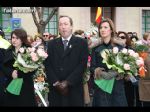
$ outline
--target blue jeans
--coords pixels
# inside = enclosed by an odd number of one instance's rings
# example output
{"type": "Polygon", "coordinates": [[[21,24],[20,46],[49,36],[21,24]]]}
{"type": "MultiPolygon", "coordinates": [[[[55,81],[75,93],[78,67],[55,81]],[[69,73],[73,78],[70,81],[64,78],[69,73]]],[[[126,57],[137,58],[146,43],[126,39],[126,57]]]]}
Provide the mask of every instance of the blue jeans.
{"type": "Polygon", "coordinates": [[[94,106],[98,107],[102,106],[102,107],[117,106],[115,107],[119,106],[124,107],[124,106],[128,106],[127,103],[126,97],[125,95],[124,84],[124,80],[115,80],[112,93],[110,94],[106,92],[105,92],[98,87],[99,86],[95,87],[95,89],[93,99],[93,106],[96,107],[94,106]]]}

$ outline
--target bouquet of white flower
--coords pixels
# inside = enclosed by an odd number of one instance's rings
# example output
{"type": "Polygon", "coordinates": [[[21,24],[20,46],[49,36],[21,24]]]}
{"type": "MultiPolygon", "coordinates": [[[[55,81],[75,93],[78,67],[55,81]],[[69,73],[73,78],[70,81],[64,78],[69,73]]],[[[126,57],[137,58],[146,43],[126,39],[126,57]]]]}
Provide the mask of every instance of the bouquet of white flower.
{"type": "MultiPolygon", "coordinates": [[[[117,72],[116,74],[120,75],[120,77],[125,77],[123,76],[127,75],[129,76],[131,81],[134,82],[136,82],[137,81],[134,76],[136,76],[140,74],[140,69],[143,69],[144,65],[144,62],[142,58],[138,56],[140,55],[139,54],[130,49],[127,49],[125,48],[120,51],[119,50],[117,47],[112,48],[114,49],[107,49],[103,50],[100,54],[102,56],[103,60],[102,62],[106,64],[109,70],[112,70],[117,72]]],[[[95,80],[95,83],[103,90],[111,94],[114,83],[115,76],[114,74],[110,72],[110,73],[108,72],[107,74],[103,74],[104,76],[103,76],[104,78],[97,80],[95,80]],[[108,77],[112,77],[110,79],[105,79],[106,76],[106,78],[109,76],[107,75],[111,75],[108,77]]]]}
{"type": "MultiPolygon", "coordinates": [[[[23,47],[19,49],[19,53],[16,55],[16,59],[13,65],[13,67],[14,67],[21,71],[25,73],[32,72],[38,69],[42,65],[44,60],[46,59],[48,55],[47,54],[44,50],[45,49],[37,48],[37,49],[33,47],[23,47]]],[[[6,89],[7,89],[7,91],[11,93],[16,95],[20,95],[21,87],[22,87],[23,79],[21,78],[15,78],[17,79],[13,79],[6,89]]]]}
{"type": "Polygon", "coordinates": [[[48,55],[43,49],[39,48],[37,49],[33,47],[23,47],[19,49],[19,53],[18,54],[15,62],[13,66],[17,68],[25,73],[31,72],[37,69],[43,62],[47,57],[48,55]]]}
{"type": "Polygon", "coordinates": [[[125,75],[127,74],[130,75],[136,75],[134,76],[138,75],[138,69],[142,66],[140,65],[144,65],[144,62],[142,58],[138,56],[140,55],[139,54],[130,49],[123,48],[120,52],[119,49],[116,47],[115,47],[111,50],[109,50],[107,49],[102,52],[101,55],[103,58],[103,63],[107,63],[106,64],[109,69],[112,69],[118,71],[118,73],[121,73],[125,75]]]}

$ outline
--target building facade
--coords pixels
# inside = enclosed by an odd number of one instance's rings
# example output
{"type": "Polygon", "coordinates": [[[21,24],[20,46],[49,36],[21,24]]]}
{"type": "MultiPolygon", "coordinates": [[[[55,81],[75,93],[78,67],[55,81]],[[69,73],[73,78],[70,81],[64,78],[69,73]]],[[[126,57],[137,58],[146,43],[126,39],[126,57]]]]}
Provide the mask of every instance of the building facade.
{"type": "MultiPolygon", "coordinates": [[[[107,17],[111,18],[114,22],[116,27],[116,31],[135,32],[137,32],[139,38],[141,38],[144,32],[149,31],[150,31],[150,7],[102,7],[102,13],[103,17],[107,17]]],[[[97,7],[59,7],[58,11],[51,20],[46,27],[45,31],[57,35],[58,33],[58,19],[59,15],[67,15],[71,17],[72,17],[74,23],[73,26],[73,31],[78,30],[76,29],[81,29],[85,31],[89,29],[91,24],[95,22],[96,12],[97,7]]],[[[37,33],[37,29],[34,23],[32,16],[30,7],[0,7],[0,25],[6,32],[6,37],[9,38],[11,32],[7,31],[9,26],[11,26],[10,19],[11,18],[21,18],[21,27],[25,29],[28,33],[28,34],[33,36],[37,33]]],[[[44,13],[44,18],[46,18],[50,12],[51,10],[51,8],[45,8],[44,13]]]]}

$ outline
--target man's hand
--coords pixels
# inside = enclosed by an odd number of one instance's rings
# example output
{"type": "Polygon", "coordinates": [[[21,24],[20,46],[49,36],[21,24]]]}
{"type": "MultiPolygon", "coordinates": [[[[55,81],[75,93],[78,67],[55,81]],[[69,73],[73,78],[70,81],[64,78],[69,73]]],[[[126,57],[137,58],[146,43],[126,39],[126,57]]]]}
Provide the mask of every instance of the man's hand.
{"type": "Polygon", "coordinates": [[[60,82],[58,81],[54,83],[53,86],[60,92],[61,91],[60,82]]]}
{"type": "Polygon", "coordinates": [[[101,73],[106,69],[98,67],[97,67],[94,72],[94,79],[100,79],[101,77],[101,73]]]}
{"type": "Polygon", "coordinates": [[[60,92],[64,95],[67,95],[68,93],[68,85],[69,85],[68,81],[64,80],[66,81],[62,81],[60,84],[60,86],[62,90],[62,92],[60,92]]]}
{"type": "Polygon", "coordinates": [[[58,81],[54,83],[53,86],[63,95],[67,95],[68,91],[68,83],[69,82],[65,81],[60,82],[58,81]]]}

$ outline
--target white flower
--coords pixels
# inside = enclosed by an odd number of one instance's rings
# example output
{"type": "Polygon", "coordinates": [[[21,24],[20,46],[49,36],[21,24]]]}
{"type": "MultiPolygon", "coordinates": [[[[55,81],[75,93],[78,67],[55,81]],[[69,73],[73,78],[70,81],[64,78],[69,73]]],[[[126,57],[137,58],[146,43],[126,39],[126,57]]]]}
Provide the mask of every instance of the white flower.
{"type": "Polygon", "coordinates": [[[136,41],[135,43],[141,45],[143,44],[142,40],[138,40],[140,41],[136,41]]]}
{"type": "Polygon", "coordinates": [[[139,58],[139,54],[138,53],[134,53],[134,56],[132,57],[139,58]]]}
{"type": "Polygon", "coordinates": [[[106,60],[107,60],[107,53],[110,51],[108,49],[104,49],[101,53],[102,58],[106,60]]]}
{"type": "Polygon", "coordinates": [[[123,48],[121,52],[125,54],[127,53],[127,49],[125,48],[123,48]]]}
{"type": "Polygon", "coordinates": [[[120,65],[123,65],[122,59],[119,54],[118,54],[115,59],[116,59],[116,63],[120,65]]]}
{"type": "Polygon", "coordinates": [[[24,51],[25,51],[23,47],[22,46],[19,50],[20,53],[24,53],[24,51]]]}
{"type": "Polygon", "coordinates": [[[113,53],[116,54],[117,54],[119,50],[118,47],[113,47],[113,53]]]}

